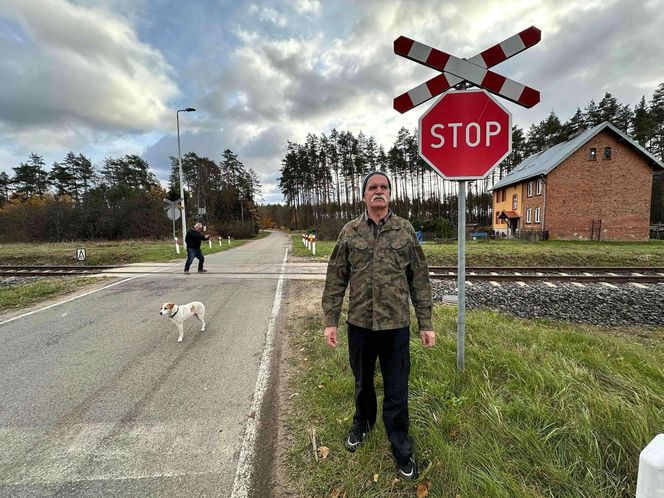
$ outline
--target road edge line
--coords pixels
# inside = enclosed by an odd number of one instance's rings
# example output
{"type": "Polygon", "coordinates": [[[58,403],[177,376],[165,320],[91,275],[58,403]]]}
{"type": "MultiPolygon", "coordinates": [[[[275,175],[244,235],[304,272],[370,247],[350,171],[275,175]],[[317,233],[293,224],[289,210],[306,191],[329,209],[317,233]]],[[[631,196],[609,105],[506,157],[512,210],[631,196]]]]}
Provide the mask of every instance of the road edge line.
{"type": "Polygon", "coordinates": [[[249,488],[253,473],[252,465],[254,461],[257,435],[257,429],[259,425],[263,399],[268,389],[270,368],[274,347],[274,340],[276,324],[280,311],[283,294],[283,283],[285,279],[285,267],[288,255],[288,248],[286,248],[276,292],[265,341],[265,347],[262,355],[250,410],[250,415],[247,419],[246,427],[231,493],[231,498],[247,498],[249,494],[249,488]]]}
{"type": "MultiPolygon", "coordinates": [[[[162,271],[162,269],[131,277],[125,279],[105,286],[58,302],[29,312],[24,313],[0,322],[0,326],[37,313],[75,300],[109,288],[129,281],[134,279],[143,277],[153,273],[157,273],[162,271]]],[[[164,269],[168,269],[172,267],[171,266],[163,268],[164,269]]]]}

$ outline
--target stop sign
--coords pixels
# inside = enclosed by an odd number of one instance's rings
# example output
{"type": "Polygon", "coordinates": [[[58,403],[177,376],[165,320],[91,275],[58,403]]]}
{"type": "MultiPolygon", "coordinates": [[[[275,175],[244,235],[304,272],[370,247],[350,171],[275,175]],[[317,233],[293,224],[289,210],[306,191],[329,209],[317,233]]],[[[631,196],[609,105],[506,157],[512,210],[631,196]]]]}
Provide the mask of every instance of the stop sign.
{"type": "Polygon", "coordinates": [[[467,180],[482,179],[511,152],[511,141],[512,137],[511,114],[485,91],[478,90],[453,91],[445,93],[433,106],[422,115],[419,121],[419,155],[442,177],[449,180],[467,180]]]}

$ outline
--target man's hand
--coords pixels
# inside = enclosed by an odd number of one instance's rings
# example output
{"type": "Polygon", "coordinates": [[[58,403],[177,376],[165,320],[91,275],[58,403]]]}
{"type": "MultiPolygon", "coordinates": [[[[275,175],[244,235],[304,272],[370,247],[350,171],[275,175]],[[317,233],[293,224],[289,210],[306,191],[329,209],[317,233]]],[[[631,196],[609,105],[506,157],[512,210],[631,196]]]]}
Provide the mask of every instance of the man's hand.
{"type": "Polygon", "coordinates": [[[325,328],[324,334],[327,345],[333,348],[336,348],[338,344],[337,337],[337,327],[329,326],[325,328]]]}
{"type": "Polygon", "coordinates": [[[422,330],[424,331],[420,331],[420,336],[424,347],[429,348],[435,346],[436,336],[435,337],[435,332],[431,330],[422,330]]]}

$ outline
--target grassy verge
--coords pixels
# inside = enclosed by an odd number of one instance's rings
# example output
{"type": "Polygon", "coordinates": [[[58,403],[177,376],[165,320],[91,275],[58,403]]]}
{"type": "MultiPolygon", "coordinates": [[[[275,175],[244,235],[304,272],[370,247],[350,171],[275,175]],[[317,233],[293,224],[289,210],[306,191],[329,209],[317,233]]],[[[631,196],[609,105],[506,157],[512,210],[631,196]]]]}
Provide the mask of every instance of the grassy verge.
{"type": "MultiPolygon", "coordinates": [[[[111,264],[122,264],[148,262],[163,262],[186,258],[186,251],[181,247],[180,255],[176,254],[174,244],[169,241],[120,241],[102,242],[96,241],[52,243],[30,243],[0,244],[0,259],[4,265],[16,264],[67,265],[76,264],[74,251],[78,248],[86,248],[86,260],[80,264],[96,265],[111,264]]],[[[229,245],[227,239],[221,239],[221,246],[218,239],[212,241],[212,248],[206,242],[202,246],[203,253],[207,255],[237,247],[255,239],[232,239],[229,245]]],[[[260,232],[258,239],[267,236],[268,232],[260,232]]]]}
{"type": "Polygon", "coordinates": [[[302,242],[301,234],[291,234],[292,246],[292,256],[305,257],[309,258],[313,261],[317,260],[326,261],[331,254],[335,244],[333,241],[320,241],[316,242],[316,256],[313,256],[311,250],[304,246],[302,242]]]}
{"type": "MultiPolygon", "coordinates": [[[[631,242],[550,241],[537,243],[514,240],[498,240],[494,241],[466,241],[466,264],[481,266],[551,266],[557,265],[578,266],[664,266],[664,241],[631,242]]],[[[457,242],[443,243],[424,242],[423,249],[430,265],[457,265],[457,242]]],[[[335,242],[321,241],[316,243],[316,259],[327,258],[331,253],[335,242]]],[[[299,235],[292,235],[294,256],[312,257],[310,251],[303,246],[299,235]]]]}
{"type": "Polygon", "coordinates": [[[11,309],[22,308],[44,300],[60,296],[80,289],[84,286],[108,279],[91,277],[77,278],[68,277],[66,278],[54,278],[4,287],[0,287],[0,313],[11,309]]]}
{"type": "MultiPolygon", "coordinates": [[[[629,331],[515,319],[492,312],[471,312],[467,313],[466,372],[455,371],[455,310],[438,306],[433,313],[439,341],[434,350],[424,350],[414,336],[411,349],[410,413],[411,430],[418,459],[429,461],[419,481],[430,485],[429,496],[442,497],[498,496],[511,497],[552,496],[634,496],[640,450],[664,427],[664,329],[634,329],[629,331]]],[[[328,496],[345,492],[347,497],[389,497],[414,496],[417,484],[398,481],[383,425],[379,422],[363,448],[351,455],[341,444],[353,415],[353,379],[348,364],[345,326],[340,331],[340,346],[332,351],[322,341],[319,310],[299,314],[289,325],[292,334],[293,370],[289,389],[295,393],[287,425],[293,437],[287,460],[288,473],[305,496],[328,496]],[[308,431],[315,427],[319,445],[329,447],[329,456],[318,463],[314,461],[308,431]]],[[[382,392],[381,377],[377,373],[377,391],[382,392]]]]}

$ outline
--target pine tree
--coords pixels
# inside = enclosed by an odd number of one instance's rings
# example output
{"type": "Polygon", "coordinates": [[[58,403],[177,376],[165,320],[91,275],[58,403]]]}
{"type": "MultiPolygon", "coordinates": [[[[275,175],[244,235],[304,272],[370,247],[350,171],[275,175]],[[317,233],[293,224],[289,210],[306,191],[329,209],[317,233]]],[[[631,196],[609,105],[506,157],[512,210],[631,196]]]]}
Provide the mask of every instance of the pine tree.
{"type": "Polygon", "coordinates": [[[650,151],[650,142],[653,132],[654,124],[644,96],[643,95],[639,103],[636,107],[635,107],[631,125],[632,135],[640,144],[650,151]]]}
{"type": "Polygon", "coordinates": [[[662,160],[664,160],[664,83],[661,83],[654,92],[650,104],[650,115],[653,123],[652,142],[651,151],[662,160]]]}
{"type": "Polygon", "coordinates": [[[26,199],[35,195],[42,197],[47,193],[49,185],[48,174],[44,169],[45,164],[43,158],[33,153],[26,163],[22,163],[17,167],[12,168],[15,173],[11,183],[15,185],[14,189],[16,194],[21,198],[26,199]]]}

